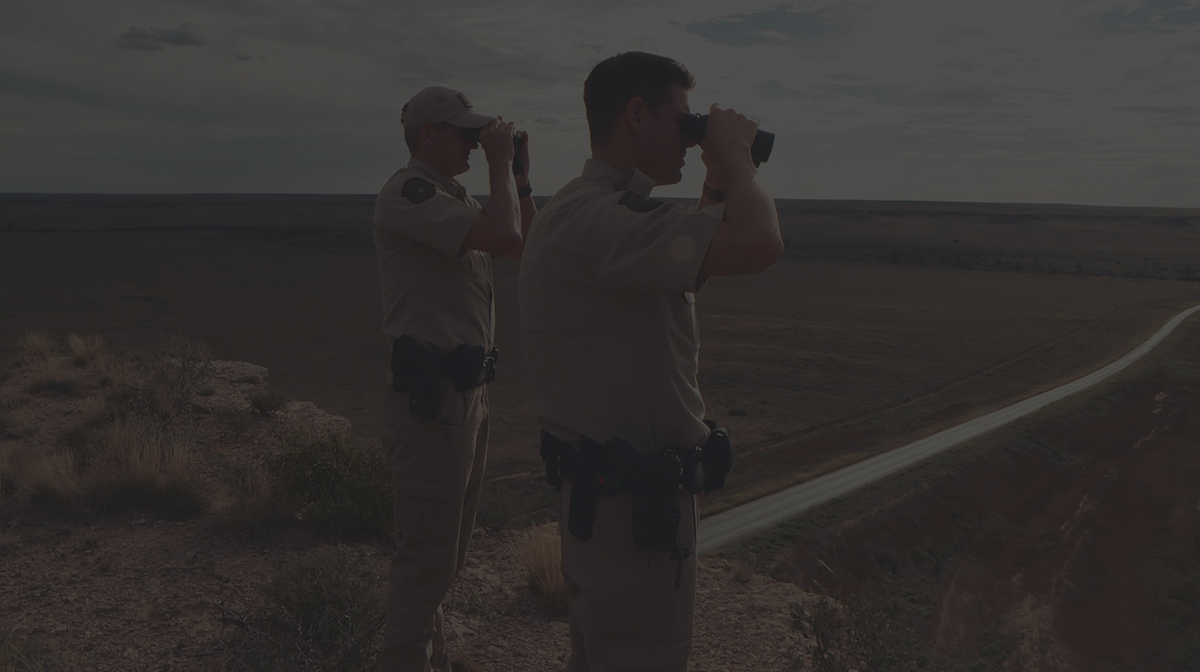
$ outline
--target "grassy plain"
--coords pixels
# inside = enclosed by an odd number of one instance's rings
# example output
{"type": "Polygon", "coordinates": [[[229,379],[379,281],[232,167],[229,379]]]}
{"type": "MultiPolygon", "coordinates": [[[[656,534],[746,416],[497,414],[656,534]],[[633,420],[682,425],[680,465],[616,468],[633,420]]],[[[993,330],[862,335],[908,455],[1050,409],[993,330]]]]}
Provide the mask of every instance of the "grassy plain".
{"type": "MultiPolygon", "coordinates": [[[[787,254],[770,272],[754,277],[712,279],[698,297],[702,343],[700,382],[712,416],[729,427],[738,446],[738,466],[726,491],[704,504],[709,511],[735,504],[981,413],[1091,370],[1133,346],[1179,309],[1200,301],[1196,250],[1200,250],[1200,211],[978,204],[780,201],[787,254]]],[[[372,196],[72,196],[0,195],[0,348],[8,349],[31,328],[102,335],[110,344],[156,346],[165,334],[181,334],[210,343],[215,358],[250,361],[270,368],[272,388],[350,419],[358,435],[375,435],[387,345],[378,331],[379,297],[370,227],[372,196]]],[[[514,265],[501,259],[496,272],[501,373],[490,392],[494,412],[489,489],[496,524],[545,510],[549,495],[538,481],[537,424],[521,366],[514,265]]]]}

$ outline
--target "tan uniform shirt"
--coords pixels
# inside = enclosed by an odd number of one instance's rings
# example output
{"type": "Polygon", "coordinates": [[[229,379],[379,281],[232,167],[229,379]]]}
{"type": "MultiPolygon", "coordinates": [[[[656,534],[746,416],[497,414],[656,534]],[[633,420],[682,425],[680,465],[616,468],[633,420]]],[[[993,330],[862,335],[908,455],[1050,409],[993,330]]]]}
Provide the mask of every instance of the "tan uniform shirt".
{"type": "Polygon", "coordinates": [[[414,158],[390,178],[377,198],[373,221],[373,232],[381,281],[383,316],[382,330],[391,339],[408,335],[448,351],[462,344],[492,347],[494,334],[494,301],[492,259],[490,254],[462,248],[472,223],[483,207],[458,182],[442,175],[420,160],[414,158]]]}
{"type": "Polygon", "coordinates": [[[608,164],[592,159],[586,162],[582,176],[565,185],[533,220],[518,272],[523,353],[539,419],[547,430],[571,442],[581,435],[602,443],[617,436],[648,452],[695,446],[705,440],[704,405],[697,383],[698,335],[694,302],[699,268],[725,211],[718,205],[698,211],[678,203],[660,203],[647,198],[653,181],[636,170],[624,176],[608,164]]]}

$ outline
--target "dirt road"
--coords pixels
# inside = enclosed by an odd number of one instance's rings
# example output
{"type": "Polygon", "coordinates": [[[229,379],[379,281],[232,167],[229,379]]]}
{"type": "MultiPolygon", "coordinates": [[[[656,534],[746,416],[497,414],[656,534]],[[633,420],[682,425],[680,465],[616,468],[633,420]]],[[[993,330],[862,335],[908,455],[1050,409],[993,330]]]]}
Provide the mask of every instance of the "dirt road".
{"type": "Polygon", "coordinates": [[[995,429],[1071,395],[1096,385],[1128,367],[1155,347],[1186,319],[1200,310],[1199,304],[1179,313],[1147,340],[1117,360],[1081,378],[933,435],[803,483],[701,520],[699,525],[698,554],[708,554],[724,546],[778,524],[787,519],[914,465],[930,457],[995,429]]]}

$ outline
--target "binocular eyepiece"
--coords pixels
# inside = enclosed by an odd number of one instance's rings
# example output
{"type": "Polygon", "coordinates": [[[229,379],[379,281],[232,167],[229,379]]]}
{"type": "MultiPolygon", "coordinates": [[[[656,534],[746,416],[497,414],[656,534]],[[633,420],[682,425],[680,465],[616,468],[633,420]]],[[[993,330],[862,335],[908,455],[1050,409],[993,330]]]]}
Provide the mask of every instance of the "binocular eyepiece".
{"type": "MultiPolygon", "coordinates": [[[[680,128],[684,136],[698,143],[704,140],[709,115],[689,114],[681,118],[679,122],[680,128]]],[[[768,160],[772,150],[775,137],[774,133],[758,130],[751,146],[751,154],[756,167],[768,160]]]]}
{"type": "MultiPolygon", "coordinates": [[[[514,134],[513,139],[515,153],[513,161],[513,171],[514,175],[520,175],[524,173],[524,168],[520,158],[520,153],[523,146],[523,138],[514,134]]],[[[463,135],[468,142],[474,143],[478,143],[481,128],[463,128],[463,135]]]]}

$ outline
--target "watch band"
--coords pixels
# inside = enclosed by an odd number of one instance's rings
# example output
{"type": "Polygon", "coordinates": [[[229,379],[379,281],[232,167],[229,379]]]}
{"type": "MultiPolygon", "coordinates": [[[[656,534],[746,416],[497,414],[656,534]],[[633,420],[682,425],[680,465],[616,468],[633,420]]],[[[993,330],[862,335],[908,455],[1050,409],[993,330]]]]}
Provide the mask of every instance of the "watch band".
{"type": "Polygon", "coordinates": [[[523,198],[531,195],[532,191],[532,187],[527,183],[525,187],[518,188],[517,192],[518,198],[523,198]]]}
{"type": "Polygon", "coordinates": [[[705,184],[703,185],[703,193],[708,199],[717,203],[721,203],[725,202],[726,198],[725,192],[714,189],[705,184]]]}

